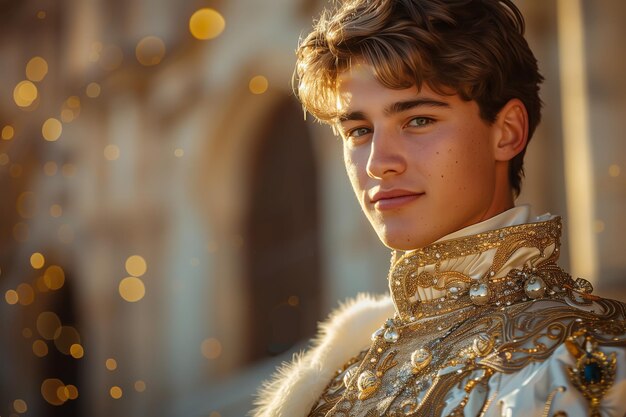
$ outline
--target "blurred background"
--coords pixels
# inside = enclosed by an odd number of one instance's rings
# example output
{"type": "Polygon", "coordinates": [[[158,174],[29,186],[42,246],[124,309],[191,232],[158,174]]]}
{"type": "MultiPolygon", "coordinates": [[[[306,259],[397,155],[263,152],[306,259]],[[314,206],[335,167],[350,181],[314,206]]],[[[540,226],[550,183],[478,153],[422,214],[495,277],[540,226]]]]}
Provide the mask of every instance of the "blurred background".
{"type": "MultiPolygon", "coordinates": [[[[123,417],[127,416],[242,417],[250,409],[253,392],[277,365],[305,346],[317,325],[339,301],[362,292],[384,293],[390,253],[378,241],[361,214],[343,171],[340,142],[329,129],[305,119],[290,90],[295,46],[325,2],[313,0],[0,0],[0,364],[0,416],[123,417]]],[[[563,216],[566,228],[561,265],[592,281],[598,294],[626,301],[626,221],[626,142],[623,137],[626,103],[625,1],[517,1],[527,20],[527,36],[546,79],[543,89],[544,118],[528,150],[524,190],[517,202],[531,204],[535,215],[549,211],[563,216]]]]}

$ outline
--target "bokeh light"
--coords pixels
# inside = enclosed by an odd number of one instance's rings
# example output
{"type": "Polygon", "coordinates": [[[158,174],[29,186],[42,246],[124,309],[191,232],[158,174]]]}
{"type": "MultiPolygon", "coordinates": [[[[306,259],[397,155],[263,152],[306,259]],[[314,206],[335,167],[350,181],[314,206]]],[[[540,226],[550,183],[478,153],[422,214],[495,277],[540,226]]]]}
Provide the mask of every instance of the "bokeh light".
{"type": "Polygon", "coordinates": [[[82,358],[84,355],[84,349],[82,345],[78,343],[77,343],[70,345],[70,354],[73,358],[78,359],[82,358]]]}
{"type": "Polygon", "coordinates": [[[61,123],[58,119],[54,118],[48,118],[44,123],[42,127],[42,134],[45,140],[50,141],[54,141],[58,140],[62,133],[63,128],[61,123]]]}
{"type": "Polygon", "coordinates": [[[220,357],[222,352],[222,346],[218,339],[212,338],[208,338],[203,341],[201,345],[201,351],[203,356],[208,359],[216,359],[220,357]]]}
{"type": "Polygon", "coordinates": [[[178,148],[174,151],[174,155],[179,158],[184,156],[184,150],[180,148],[178,148]]]}
{"type": "Polygon", "coordinates": [[[146,383],[142,380],[138,380],[134,383],[134,387],[137,392],[144,392],[146,389],[146,383]]]}
{"type": "Polygon", "coordinates": [[[191,33],[196,39],[203,40],[213,39],[220,35],[225,30],[225,20],[221,14],[215,10],[210,8],[202,8],[193,13],[189,21],[189,29],[191,33]]]}
{"type": "Polygon", "coordinates": [[[81,104],[79,96],[70,96],[63,104],[61,112],[61,118],[62,122],[66,123],[70,123],[79,116],[81,109],[81,104]]]}
{"type": "Polygon", "coordinates": [[[36,322],[36,326],[37,330],[42,337],[47,340],[53,340],[58,331],[62,326],[61,322],[59,318],[56,313],[50,311],[46,311],[39,314],[36,322]]]}
{"type": "Polygon", "coordinates": [[[13,407],[16,412],[20,414],[23,414],[27,412],[28,408],[27,403],[22,399],[17,399],[13,401],[13,407]]]}
{"type": "Polygon", "coordinates": [[[79,395],[77,387],[71,384],[70,384],[65,387],[67,390],[67,395],[70,400],[74,400],[78,398],[79,395]]]}
{"type": "Polygon", "coordinates": [[[131,302],[136,302],[141,300],[145,295],[145,288],[144,284],[142,280],[136,277],[128,277],[123,279],[120,283],[118,288],[120,296],[126,301],[131,302]]]}
{"type": "Polygon", "coordinates": [[[140,64],[147,66],[152,66],[157,65],[161,62],[165,55],[166,49],[164,42],[159,38],[155,36],[147,36],[140,40],[137,45],[135,51],[136,57],[140,64]]]}
{"type": "Polygon", "coordinates": [[[112,71],[118,68],[122,64],[124,57],[123,52],[121,48],[115,45],[108,45],[103,48],[100,55],[99,64],[101,68],[107,71],[112,71]]]}
{"type": "Polygon", "coordinates": [[[38,339],[33,342],[32,346],[32,350],[35,355],[36,356],[40,358],[45,357],[48,353],[48,346],[45,341],[41,340],[42,339],[38,339]]]}
{"type": "Polygon", "coordinates": [[[44,282],[48,289],[53,290],[57,290],[63,287],[65,280],[65,274],[63,269],[59,266],[55,265],[51,265],[45,270],[44,277],[44,282]]]}
{"type": "Polygon", "coordinates": [[[43,381],[41,387],[41,394],[45,401],[52,405],[58,406],[63,404],[66,400],[59,397],[59,391],[63,392],[63,388],[65,388],[64,384],[61,380],[54,378],[50,378],[43,381]]]}
{"type": "Polygon", "coordinates": [[[249,83],[249,90],[254,94],[262,94],[266,92],[269,87],[269,83],[266,77],[261,75],[257,75],[252,78],[249,83]]]}
{"type": "Polygon", "coordinates": [[[13,290],[7,290],[5,293],[5,301],[10,305],[14,305],[18,303],[19,299],[19,297],[17,291],[13,290]]]}
{"type": "Polygon", "coordinates": [[[99,84],[95,82],[93,82],[88,84],[85,90],[85,93],[88,97],[93,98],[97,98],[101,93],[101,88],[99,84]]]}
{"type": "Polygon", "coordinates": [[[55,218],[58,218],[62,216],[63,212],[63,211],[62,207],[58,204],[53,204],[50,208],[50,215],[55,218]]]}
{"type": "Polygon", "coordinates": [[[106,160],[113,161],[119,159],[120,155],[120,150],[118,146],[112,144],[108,144],[104,149],[104,156],[106,160]]]}
{"type": "Polygon", "coordinates": [[[37,88],[30,80],[24,80],[19,82],[14,89],[13,96],[15,102],[18,106],[23,108],[28,107],[36,100],[38,96],[38,92],[37,88]]]}
{"type": "Polygon", "coordinates": [[[80,336],[78,332],[74,327],[70,326],[62,326],[55,331],[54,339],[54,343],[58,351],[66,355],[71,355],[71,347],[74,345],[80,345],[80,336]]]}
{"type": "Polygon", "coordinates": [[[22,331],[22,336],[25,338],[31,338],[32,336],[32,330],[29,328],[24,328],[22,331]]]}
{"type": "Polygon", "coordinates": [[[621,172],[621,168],[620,166],[616,164],[613,164],[609,166],[609,175],[612,177],[617,177],[619,176],[621,172]]]}
{"type": "Polygon", "coordinates": [[[55,163],[57,162],[49,161],[44,164],[44,168],[43,168],[45,175],[50,176],[51,176],[55,175],[58,171],[58,165],[55,163]]]}
{"type": "Polygon", "coordinates": [[[26,70],[26,77],[31,81],[38,82],[44,79],[48,72],[48,65],[45,59],[39,56],[35,56],[27,63],[26,70]]]}
{"type": "Polygon", "coordinates": [[[7,125],[2,128],[1,134],[1,138],[4,140],[11,140],[14,136],[15,132],[14,128],[10,125],[7,125]]]}
{"type": "Polygon", "coordinates": [[[108,358],[105,362],[105,366],[107,370],[112,371],[116,370],[118,365],[117,366],[117,361],[113,358],[108,358]]]}
{"type": "Polygon", "coordinates": [[[22,305],[28,305],[32,304],[35,298],[35,292],[32,286],[26,283],[22,283],[17,286],[16,290],[19,298],[18,302],[22,305]]]}
{"type": "Polygon", "coordinates": [[[122,389],[118,386],[114,386],[109,389],[110,396],[114,399],[119,399],[122,397],[123,393],[122,389]]]}
{"type": "Polygon", "coordinates": [[[128,257],[125,263],[125,268],[128,274],[134,277],[141,277],[146,273],[147,269],[147,264],[145,260],[142,256],[137,255],[133,255],[128,257]]]}
{"type": "Polygon", "coordinates": [[[35,206],[35,193],[28,191],[21,193],[18,197],[16,203],[16,209],[18,213],[22,218],[27,219],[34,217],[36,207],[35,206]]]}
{"type": "Polygon", "coordinates": [[[30,262],[31,266],[35,269],[40,269],[44,266],[45,262],[45,258],[42,253],[36,252],[32,254],[30,258],[30,262]]]}

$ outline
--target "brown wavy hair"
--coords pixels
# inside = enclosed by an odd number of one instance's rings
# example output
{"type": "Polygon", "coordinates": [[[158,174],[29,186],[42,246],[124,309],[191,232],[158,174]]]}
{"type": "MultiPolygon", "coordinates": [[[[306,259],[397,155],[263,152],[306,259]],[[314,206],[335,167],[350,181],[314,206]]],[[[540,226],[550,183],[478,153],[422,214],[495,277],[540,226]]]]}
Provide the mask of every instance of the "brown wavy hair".
{"type": "MultiPolygon", "coordinates": [[[[301,41],[297,49],[297,62],[294,78],[294,89],[304,108],[320,121],[330,124],[337,123],[336,88],[337,75],[348,68],[357,59],[371,65],[379,82],[387,88],[402,89],[425,84],[439,93],[449,93],[450,88],[464,100],[478,102],[481,118],[492,124],[503,106],[512,98],[520,99],[527,109],[529,120],[529,142],[541,117],[541,101],[539,97],[539,85],[544,78],[538,72],[537,61],[523,36],[525,24],[519,9],[509,0],[345,0],[332,10],[326,9],[314,25],[313,31],[301,41]]],[[[516,194],[520,193],[525,148],[509,163],[509,180],[516,194]]]]}

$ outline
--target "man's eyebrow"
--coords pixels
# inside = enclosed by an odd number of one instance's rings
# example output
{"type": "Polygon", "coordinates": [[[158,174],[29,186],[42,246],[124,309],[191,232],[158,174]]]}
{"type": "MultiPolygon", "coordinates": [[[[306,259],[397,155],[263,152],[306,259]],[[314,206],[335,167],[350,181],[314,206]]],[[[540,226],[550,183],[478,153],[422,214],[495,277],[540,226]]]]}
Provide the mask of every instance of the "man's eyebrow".
{"type": "Polygon", "coordinates": [[[418,99],[414,100],[410,100],[397,102],[391,104],[384,109],[384,114],[389,115],[396,114],[417,107],[437,107],[450,108],[450,105],[446,102],[433,99],[418,99]]]}
{"type": "MultiPolygon", "coordinates": [[[[446,102],[433,99],[414,99],[416,100],[411,100],[396,102],[389,105],[384,109],[384,113],[389,116],[395,114],[417,107],[431,107],[450,108],[450,104],[446,103],[446,102]]],[[[361,111],[356,111],[352,112],[348,112],[340,115],[337,119],[340,123],[353,120],[366,120],[367,118],[365,113],[361,111]]]]}

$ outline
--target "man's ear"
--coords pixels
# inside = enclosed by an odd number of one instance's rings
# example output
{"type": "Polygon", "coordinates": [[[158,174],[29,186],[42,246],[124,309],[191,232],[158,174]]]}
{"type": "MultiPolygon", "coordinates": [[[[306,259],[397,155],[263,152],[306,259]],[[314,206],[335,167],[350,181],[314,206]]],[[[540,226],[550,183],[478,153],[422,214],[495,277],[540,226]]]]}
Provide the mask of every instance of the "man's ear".
{"type": "Polygon", "coordinates": [[[508,101],[502,108],[498,114],[494,123],[497,129],[495,129],[494,148],[494,153],[496,161],[508,161],[512,159],[525,148],[528,140],[528,113],[523,103],[519,99],[515,98],[508,101]]]}

